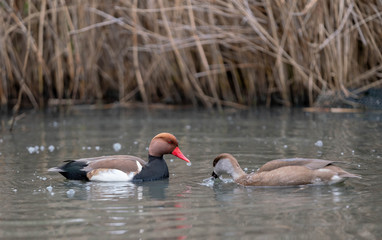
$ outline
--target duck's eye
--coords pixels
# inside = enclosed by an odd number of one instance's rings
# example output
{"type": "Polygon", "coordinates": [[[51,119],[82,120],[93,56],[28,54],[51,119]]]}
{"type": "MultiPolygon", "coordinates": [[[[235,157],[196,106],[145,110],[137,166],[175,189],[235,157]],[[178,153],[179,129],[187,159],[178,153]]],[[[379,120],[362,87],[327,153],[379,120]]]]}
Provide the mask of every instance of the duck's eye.
{"type": "Polygon", "coordinates": [[[168,141],[169,144],[173,144],[173,141],[168,141]]]}

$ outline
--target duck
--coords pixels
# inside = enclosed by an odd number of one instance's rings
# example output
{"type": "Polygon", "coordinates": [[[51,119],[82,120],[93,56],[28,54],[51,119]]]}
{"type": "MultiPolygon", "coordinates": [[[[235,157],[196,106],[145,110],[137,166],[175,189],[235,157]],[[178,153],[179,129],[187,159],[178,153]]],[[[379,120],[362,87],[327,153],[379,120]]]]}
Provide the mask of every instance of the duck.
{"type": "Polygon", "coordinates": [[[173,134],[164,132],[158,134],[151,140],[148,151],[148,163],[139,157],[128,155],[116,155],[87,158],[83,158],[75,160],[66,160],[64,164],[60,166],[48,169],[49,172],[57,172],[64,176],[67,179],[72,180],[95,181],[103,181],[107,182],[118,181],[151,181],[169,178],[169,174],[168,167],[163,157],[166,154],[171,154],[189,163],[191,161],[181,152],[176,138],[173,134]]]}
{"type": "Polygon", "coordinates": [[[334,165],[334,161],[315,159],[300,158],[282,159],[273,160],[266,163],[255,172],[247,174],[242,170],[236,158],[228,153],[221,153],[213,160],[213,168],[212,177],[217,178],[224,174],[230,175],[236,183],[245,186],[289,186],[312,185],[327,185],[339,183],[344,181],[348,178],[361,178],[361,176],[354,174],[348,172],[339,167],[334,165]]]}

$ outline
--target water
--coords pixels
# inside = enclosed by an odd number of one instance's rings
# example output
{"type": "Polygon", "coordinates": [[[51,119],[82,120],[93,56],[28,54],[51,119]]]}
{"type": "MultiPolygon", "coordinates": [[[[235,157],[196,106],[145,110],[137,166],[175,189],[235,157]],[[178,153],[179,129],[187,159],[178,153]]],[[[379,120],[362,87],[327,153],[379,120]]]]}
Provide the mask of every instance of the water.
{"type": "Polygon", "coordinates": [[[382,174],[382,113],[372,112],[348,114],[306,113],[300,110],[260,110],[248,112],[228,112],[224,114],[194,111],[155,111],[148,113],[143,111],[115,110],[71,111],[67,113],[31,113],[17,123],[13,133],[9,133],[6,129],[8,119],[3,115],[0,119],[2,127],[0,133],[0,239],[231,239],[382,239],[382,233],[382,174]],[[178,138],[182,152],[193,162],[191,166],[171,155],[166,156],[171,178],[167,180],[139,183],[107,183],[68,181],[58,174],[46,172],[48,168],[59,165],[63,160],[114,154],[130,154],[146,158],[148,145],[153,135],[163,131],[171,132],[178,138]],[[341,166],[350,172],[362,175],[363,179],[352,179],[342,184],[332,186],[284,187],[253,187],[247,188],[236,185],[227,176],[222,180],[212,181],[210,177],[212,170],[212,160],[221,152],[228,152],[234,155],[246,172],[252,172],[269,160],[280,158],[305,157],[339,160],[345,162],[341,166]]]}

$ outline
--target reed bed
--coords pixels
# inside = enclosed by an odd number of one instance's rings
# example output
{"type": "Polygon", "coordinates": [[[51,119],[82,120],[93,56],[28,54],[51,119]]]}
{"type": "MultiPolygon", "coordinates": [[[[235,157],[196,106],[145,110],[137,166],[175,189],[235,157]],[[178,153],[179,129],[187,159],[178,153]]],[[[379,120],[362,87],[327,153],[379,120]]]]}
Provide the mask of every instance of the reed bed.
{"type": "Polygon", "coordinates": [[[382,85],[382,4],[381,0],[367,1],[339,0],[335,1],[235,0],[175,0],[118,1],[30,0],[0,1],[0,103],[3,109],[21,106],[39,108],[52,104],[68,104],[103,102],[142,103],[146,106],[153,103],[166,103],[220,108],[227,106],[240,108],[250,106],[280,104],[285,106],[312,105],[319,94],[329,91],[340,91],[346,96],[382,85]]]}

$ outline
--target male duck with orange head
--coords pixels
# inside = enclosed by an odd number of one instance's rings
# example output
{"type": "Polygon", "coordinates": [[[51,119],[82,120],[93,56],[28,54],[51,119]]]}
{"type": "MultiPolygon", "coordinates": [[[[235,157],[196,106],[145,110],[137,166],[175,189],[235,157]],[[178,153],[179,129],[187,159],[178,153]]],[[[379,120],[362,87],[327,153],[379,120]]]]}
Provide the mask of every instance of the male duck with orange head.
{"type": "Polygon", "coordinates": [[[88,158],[84,158],[76,160],[67,160],[65,164],[58,167],[50,168],[49,171],[58,172],[68,179],[73,180],[98,181],[148,181],[164,179],[169,177],[168,167],[163,157],[164,154],[171,154],[187,162],[191,161],[183,155],[178,146],[178,142],[175,136],[169,133],[160,133],[153,138],[149,146],[149,150],[148,163],[138,157],[127,155],[117,155],[88,158]]]}

